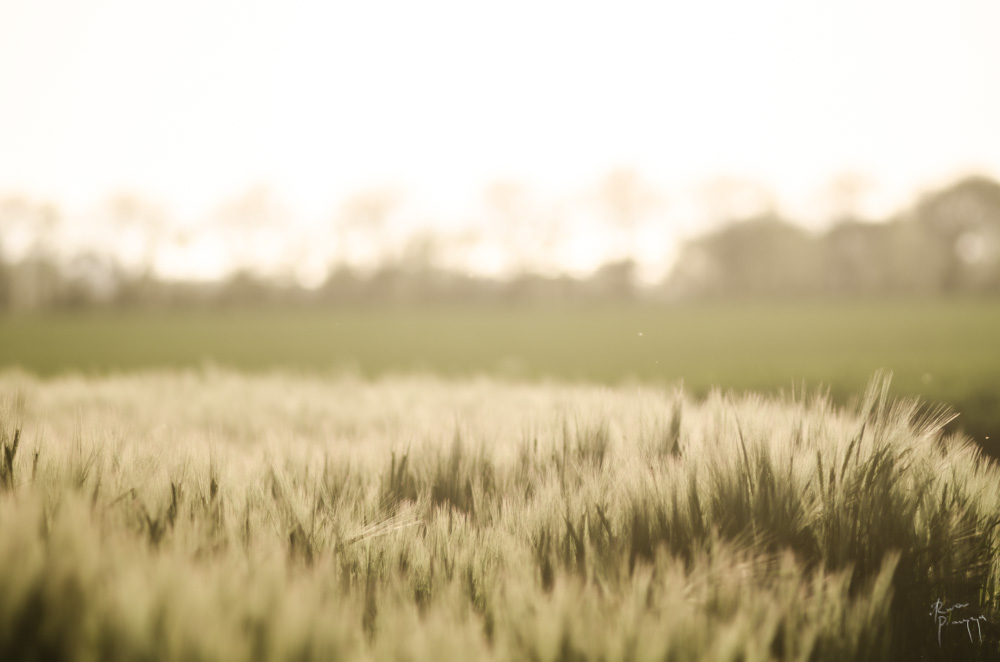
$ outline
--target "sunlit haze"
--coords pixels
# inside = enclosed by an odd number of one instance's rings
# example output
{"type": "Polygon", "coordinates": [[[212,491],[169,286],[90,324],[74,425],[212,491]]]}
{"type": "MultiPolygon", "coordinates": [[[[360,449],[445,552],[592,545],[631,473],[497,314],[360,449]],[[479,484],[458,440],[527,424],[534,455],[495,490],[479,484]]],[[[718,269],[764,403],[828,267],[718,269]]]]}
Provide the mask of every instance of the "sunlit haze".
{"type": "MultiPolygon", "coordinates": [[[[1000,66],[1000,5],[992,0],[909,0],[813,2],[787,0],[680,2],[325,2],[185,0],[0,0],[0,194],[24,193],[50,200],[77,216],[77,235],[86,235],[95,209],[112,194],[128,192],[162,204],[174,222],[191,226],[256,187],[263,187],[303,227],[324,227],[343,201],[359,191],[392,190],[403,198],[403,225],[443,227],[490,221],[483,196],[495,181],[519,182],[543,205],[577,207],[611,171],[630,168],[660,194],[662,223],[634,240],[646,265],[669,259],[669,244],[712,214],[704,205],[704,184],[722,176],[758,182],[774,193],[779,206],[809,220],[824,216],[824,187],[842,173],[858,173],[871,181],[870,214],[886,213],[921,189],[966,172],[1000,174],[1000,89],[995,79],[1000,66]]],[[[584,270],[607,245],[586,232],[591,220],[580,218],[574,236],[544,248],[564,267],[584,270]]],[[[159,256],[163,270],[211,275],[214,239],[204,239],[193,252],[159,256]]],[[[503,270],[497,247],[469,248],[483,271],[503,270]]]]}

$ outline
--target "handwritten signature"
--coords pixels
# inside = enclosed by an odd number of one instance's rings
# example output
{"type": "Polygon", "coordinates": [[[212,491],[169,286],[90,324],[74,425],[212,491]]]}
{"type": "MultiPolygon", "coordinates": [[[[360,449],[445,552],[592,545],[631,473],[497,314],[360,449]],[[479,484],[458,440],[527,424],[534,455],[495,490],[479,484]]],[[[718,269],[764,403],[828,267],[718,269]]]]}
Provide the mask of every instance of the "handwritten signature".
{"type": "Polygon", "coordinates": [[[957,614],[953,616],[953,612],[957,610],[969,607],[969,603],[956,603],[950,606],[946,606],[943,600],[939,599],[931,605],[931,611],[929,615],[933,617],[937,626],[937,630],[939,646],[941,646],[941,634],[944,627],[948,625],[956,626],[965,625],[971,642],[974,643],[971,627],[972,623],[976,623],[980,644],[982,641],[981,623],[986,622],[987,619],[981,615],[962,618],[957,618],[957,614]]]}

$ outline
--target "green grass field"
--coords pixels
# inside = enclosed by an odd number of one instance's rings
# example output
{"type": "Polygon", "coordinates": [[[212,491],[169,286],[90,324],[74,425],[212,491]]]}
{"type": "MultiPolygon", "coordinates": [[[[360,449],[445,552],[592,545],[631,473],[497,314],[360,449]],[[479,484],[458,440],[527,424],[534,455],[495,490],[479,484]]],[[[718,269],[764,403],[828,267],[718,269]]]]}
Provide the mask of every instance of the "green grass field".
{"type": "Polygon", "coordinates": [[[772,399],[714,394],[701,401],[669,387],[536,384],[481,378],[250,375],[210,367],[101,377],[0,375],[0,659],[29,661],[250,660],[534,660],[546,662],[945,660],[1000,660],[1000,476],[967,439],[940,435],[940,419],[918,417],[914,404],[892,404],[884,384],[876,383],[852,410],[840,410],[815,393],[772,399]]]}
{"type": "Polygon", "coordinates": [[[99,312],[5,318],[0,324],[0,364],[44,375],[73,373],[100,374],[140,369],[200,366],[207,362],[249,371],[289,370],[319,373],[349,369],[366,376],[421,372],[457,377],[485,374],[518,379],[552,378],[560,381],[682,383],[691,393],[704,394],[713,387],[772,392],[825,385],[838,403],[860,390],[877,369],[892,371],[894,392],[953,406],[961,415],[957,423],[996,457],[1000,422],[1000,305],[990,300],[939,301],[663,306],[623,305],[616,306],[347,308],[340,310],[99,312]]]}

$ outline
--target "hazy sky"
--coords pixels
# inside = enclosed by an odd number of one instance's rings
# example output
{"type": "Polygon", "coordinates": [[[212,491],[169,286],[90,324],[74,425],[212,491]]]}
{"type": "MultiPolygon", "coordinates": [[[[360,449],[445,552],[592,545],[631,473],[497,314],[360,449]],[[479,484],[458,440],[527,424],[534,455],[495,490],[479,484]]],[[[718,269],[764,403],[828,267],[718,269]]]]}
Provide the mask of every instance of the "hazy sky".
{"type": "Polygon", "coordinates": [[[634,166],[659,185],[680,186],[717,173],[757,177],[791,202],[803,201],[834,174],[850,169],[866,173],[888,190],[904,190],[940,181],[965,170],[1000,173],[1000,2],[993,0],[724,0],[639,2],[414,0],[356,2],[261,0],[0,0],[0,193],[21,189],[71,206],[94,204],[113,191],[132,190],[151,196],[184,215],[198,214],[256,184],[267,184],[294,207],[313,213],[330,209],[348,191],[387,184],[401,186],[433,209],[460,209],[496,177],[520,178],[542,191],[557,193],[590,183],[615,166],[634,166]]]}

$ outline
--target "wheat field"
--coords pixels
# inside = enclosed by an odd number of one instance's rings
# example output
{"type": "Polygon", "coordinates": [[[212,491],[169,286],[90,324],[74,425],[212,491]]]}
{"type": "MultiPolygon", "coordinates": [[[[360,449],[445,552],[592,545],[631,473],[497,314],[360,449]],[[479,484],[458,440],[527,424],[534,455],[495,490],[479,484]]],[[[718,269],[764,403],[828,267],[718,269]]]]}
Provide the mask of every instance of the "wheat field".
{"type": "Polygon", "coordinates": [[[248,374],[210,368],[42,379],[19,371],[0,374],[0,660],[775,660],[999,659],[1000,506],[997,469],[965,438],[941,433],[948,413],[888,397],[888,379],[877,377],[849,408],[835,408],[822,393],[794,393],[779,397],[714,392],[698,400],[679,389],[407,376],[248,374]]]}

